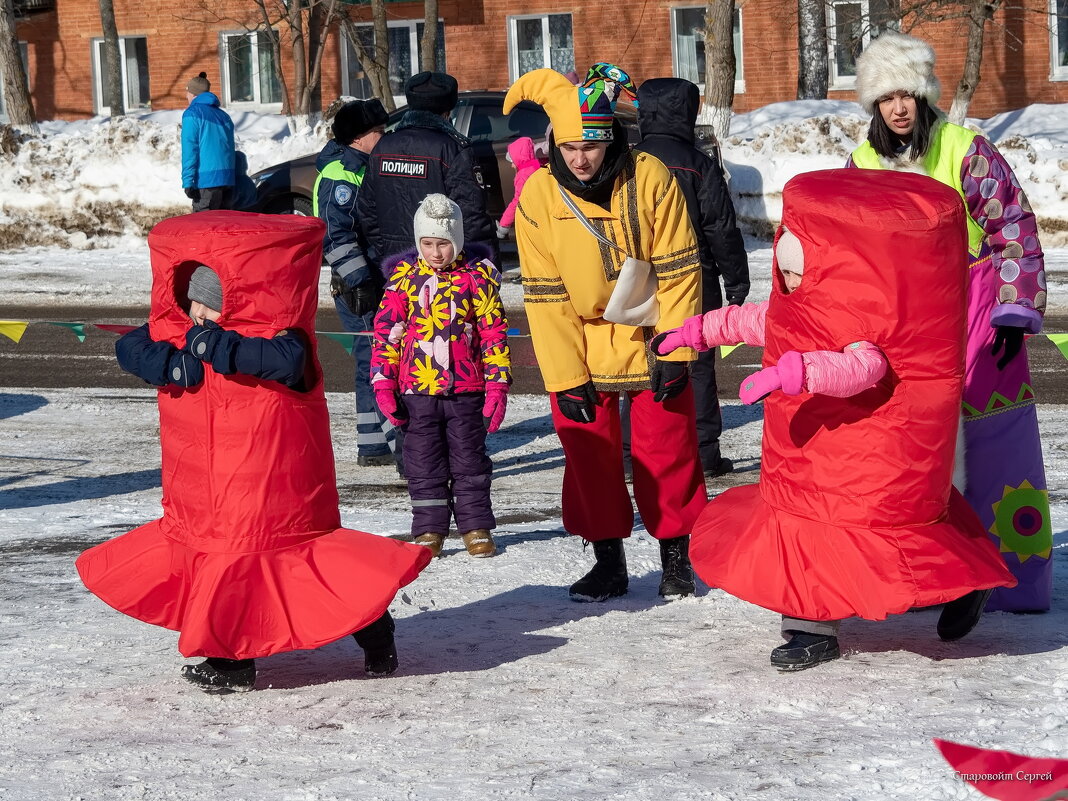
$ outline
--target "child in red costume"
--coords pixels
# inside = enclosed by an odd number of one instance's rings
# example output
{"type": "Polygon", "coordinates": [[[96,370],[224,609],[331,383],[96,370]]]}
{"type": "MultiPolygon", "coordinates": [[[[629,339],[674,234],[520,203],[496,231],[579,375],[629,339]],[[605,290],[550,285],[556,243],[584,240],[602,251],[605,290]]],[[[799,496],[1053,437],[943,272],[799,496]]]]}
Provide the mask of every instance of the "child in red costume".
{"type": "Polygon", "coordinates": [[[963,210],[958,195],[929,178],[912,174],[833,170],[797,175],[784,189],[782,226],[775,244],[775,281],[769,302],[712,311],[652,340],[657,354],[682,346],[701,349],[740,341],[765,346],[764,369],[744,380],[740,395],[747,404],[767,397],[760,483],[731,489],[710,502],[695,525],[691,553],[695,570],[707,583],[782,614],[787,644],[772,651],[772,663],[784,671],[806,668],[838,656],[838,621],[851,615],[877,620],[910,608],[948,602],[939,623],[939,635],[948,640],[966,635],[978,620],[990,588],[1016,583],[977,518],[951,483],[963,374],[965,323],[962,300],[965,289],[963,210]]]}
{"type": "Polygon", "coordinates": [[[352,633],[365,652],[365,671],[370,675],[388,675],[398,667],[388,607],[399,588],[411,582],[430,559],[427,549],[341,527],[327,409],[312,331],[317,307],[323,223],[317,219],[219,211],[173,218],[158,224],[148,236],[154,277],[149,325],[133,332],[116,346],[123,366],[159,386],[164,517],[84,552],[76,562],[81,579],[91,591],[115,609],[149,623],[180,631],[178,648],[185,657],[204,656],[206,661],[183,668],[184,677],[208,691],[250,691],[255,681],[254,658],[286,651],[315,648],[352,633]]]}

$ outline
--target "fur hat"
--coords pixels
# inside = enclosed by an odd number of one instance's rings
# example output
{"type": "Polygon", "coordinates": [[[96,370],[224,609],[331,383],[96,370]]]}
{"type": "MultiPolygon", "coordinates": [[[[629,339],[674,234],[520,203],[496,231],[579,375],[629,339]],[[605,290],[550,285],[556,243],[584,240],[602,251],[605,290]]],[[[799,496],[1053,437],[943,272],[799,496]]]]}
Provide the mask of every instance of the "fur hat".
{"type": "Polygon", "coordinates": [[[504,112],[509,113],[521,100],[529,100],[543,106],[551,121],[555,142],[559,144],[577,141],[611,142],[613,138],[613,121],[616,102],[621,93],[626,93],[633,99],[637,93],[630,76],[620,68],[605,62],[599,62],[591,67],[583,84],[576,87],[567,77],[551,69],[538,69],[524,74],[510,87],[504,102],[504,112]]]}
{"type": "Polygon", "coordinates": [[[347,145],[374,128],[388,124],[388,115],[381,103],[376,97],[369,100],[358,100],[350,102],[341,107],[335,115],[331,126],[334,139],[340,144],[347,145]]]}
{"type": "Polygon", "coordinates": [[[459,256],[464,246],[464,236],[462,214],[460,207],[445,195],[436,193],[426,196],[415,212],[413,224],[416,248],[419,249],[420,241],[424,236],[448,240],[454,245],[454,258],[459,256]]]}
{"type": "Polygon", "coordinates": [[[211,309],[221,312],[223,300],[221,282],[217,273],[205,265],[199,265],[191,275],[187,294],[190,301],[200,302],[211,309]]]}
{"type": "Polygon", "coordinates": [[[186,86],[186,90],[191,94],[196,95],[210,91],[210,81],[208,80],[205,72],[200,72],[198,75],[189,80],[186,86]]]}
{"type": "Polygon", "coordinates": [[[404,92],[409,108],[413,110],[423,110],[438,114],[450,112],[456,106],[458,95],[458,84],[454,77],[445,73],[424,71],[410,77],[405,83],[404,92]]]}
{"type": "Polygon", "coordinates": [[[856,89],[859,103],[871,112],[875,111],[876,101],[884,95],[897,91],[907,91],[915,96],[925,98],[930,105],[935,105],[940,97],[940,84],[934,74],[935,54],[931,46],[922,40],[911,36],[894,32],[886,32],[870,43],[856,60],[856,89]]]}

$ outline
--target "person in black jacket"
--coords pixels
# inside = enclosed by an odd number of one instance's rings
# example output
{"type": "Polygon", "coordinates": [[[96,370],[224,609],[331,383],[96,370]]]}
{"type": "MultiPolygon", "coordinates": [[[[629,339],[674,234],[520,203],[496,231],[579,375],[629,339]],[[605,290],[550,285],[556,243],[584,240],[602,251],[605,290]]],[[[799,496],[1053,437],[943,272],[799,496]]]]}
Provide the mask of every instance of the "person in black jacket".
{"type": "MultiPolygon", "coordinates": [[[[635,149],[653,155],[665,164],[676,178],[686,198],[689,216],[697,238],[702,268],[702,313],[722,307],[725,299],[719,283],[722,276],[727,304],[742,305],[750,289],[747,256],[726,181],[718,160],[696,147],[694,130],[700,103],[700,90],[691,81],[675,78],[656,78],[645,81],[638,89],[638,123],[642,139],[635,149]]],[[[721,455],[719,438],[723,428],[715,375],[715,348],[699,354],[692,368],[699,450],[706,479],[733,471],[733,463],[721,455]]]]}
{"type": "Polygon", "coordinates": [[[455,78],[445,73],[421,72],[411,77],[404,86],[408,109],[395,130],[383,136],[372,152],[358,200],[358,215],[365,234],[381,259],[412,249],[414,211],[428,194],[441,193],[453,200],[462,210],[465,240],[483,243],[492,253],[497,264],[498,245],[495,224],[487,214],[482,177],[470,142],[449,123],[448,117],[457,102],[458,88],[455,78]]]}

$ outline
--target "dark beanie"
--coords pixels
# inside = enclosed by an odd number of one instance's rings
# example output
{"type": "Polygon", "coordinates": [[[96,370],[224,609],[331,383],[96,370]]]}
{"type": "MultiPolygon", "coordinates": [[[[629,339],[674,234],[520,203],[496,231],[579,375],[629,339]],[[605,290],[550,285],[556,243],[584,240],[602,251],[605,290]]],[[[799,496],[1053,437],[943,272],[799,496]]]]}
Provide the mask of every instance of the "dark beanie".
{"type": "Polygon", "coordinates": [[[384,125],[388,123],[388,114],[377,97],[366,101],[358,100],[346,104],[339,109],[332,122],[332,130],[334,139],[340,144],[347,145],[373,128],[384,125]]]}
{"type": "Polygon", "coordinates": [[[405,84],[404,91],[410,110],[424,110],[439,114],[450,112],[457,104],[458,88],[456,79],[445,73],[424,71],[412,76],[405,84]]]}
{"type": "Polygon", "coordinates": [[[221,282],[215,271],[204,265],[200,265],[194,271],[191,277],[187,294],[190,301],[200,302],[211,309],[222,312],[222,291],[221,282]]]}
{"type": "Polygon", "coordinates": [[[186,86],[187,91],[191,94],[196,95],[210,91],[210,81],[208,80],[205,72],[201,72],[189,81],[186,86]]]}

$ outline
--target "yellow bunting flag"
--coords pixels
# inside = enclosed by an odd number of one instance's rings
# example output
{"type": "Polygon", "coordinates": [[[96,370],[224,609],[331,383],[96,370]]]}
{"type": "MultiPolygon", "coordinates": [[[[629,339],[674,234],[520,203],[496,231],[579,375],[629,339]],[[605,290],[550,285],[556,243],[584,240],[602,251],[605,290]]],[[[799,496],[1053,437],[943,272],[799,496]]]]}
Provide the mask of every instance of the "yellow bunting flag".
{"type": "Polygon", "coordinates": [[[47,321],[52,325],[69,329],[73,332],[80,342],[85,342],[85,324],[76,322],[71,323],[54,321],[47,321]]]}
{"type": "Polygon", "coordinates": [[[1046,334],[1047,338],[1056,346],[1064,357],[1068,360],[1068,333],[1060,333],[1058,334],[1046,334]]]}
{"type": "Polygon", "coordinates": [[[0,333],[16,343],[20,341],[25,331],[28,326],[28,322],[20,321],[0,320],[0,333]]]}
{"type": "Polygon", "coordinates": [[[741,346],[742,343],[738,343],[733,345],[720,345],[720,356],[721,360],[724,359],[736,349],[741,346]]]}
{"type": "Polygon", "coordinates": [[[320,336],[324,336],[341,344],[348,354],[352,355],[354,347],[355,338],[356,334],[348,333],[320,332],[315,332],[320,336]]]}

